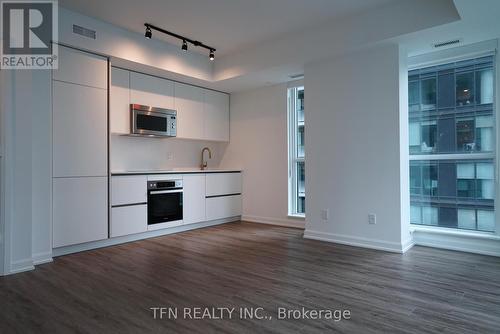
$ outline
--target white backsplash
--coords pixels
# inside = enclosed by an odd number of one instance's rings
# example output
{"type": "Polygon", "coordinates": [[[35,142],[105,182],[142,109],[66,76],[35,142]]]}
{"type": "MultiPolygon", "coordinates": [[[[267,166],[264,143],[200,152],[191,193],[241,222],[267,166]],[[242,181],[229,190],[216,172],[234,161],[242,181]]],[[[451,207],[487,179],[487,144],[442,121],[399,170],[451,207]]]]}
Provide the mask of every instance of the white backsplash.
{"type": "Polygon", "coordinates": [[[200,166],[201,162],[201,150],[205,147],[209,147],[212,152],[212,159],[208,159],[208,153],[205,153],[208,160],[208,168],[219,168],[220,163],[228,143],[213,142],[172,138],[147,138],[123,136],[112,134],[110,138],[110,167],[111,171],[152,170],[159,170],[177,168],[196,168],[200,166]]]}

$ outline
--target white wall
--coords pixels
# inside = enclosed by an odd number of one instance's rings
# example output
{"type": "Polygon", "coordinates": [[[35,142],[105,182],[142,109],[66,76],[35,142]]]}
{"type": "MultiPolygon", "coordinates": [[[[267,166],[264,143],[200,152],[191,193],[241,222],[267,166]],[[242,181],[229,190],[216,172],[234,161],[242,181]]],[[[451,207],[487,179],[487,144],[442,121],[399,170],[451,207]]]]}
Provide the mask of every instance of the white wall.
{"type": "Polygon", "coordinates": [[[31,133],[32,137],[32,255],[34,264],[38,264],[51,261],[52,257],[52,147],[52,98],[51,100],[52,88],[51,71],[45,70],[37,70],[32,73],[32,77],[34,90],[31,92],[30,96],[32,103],[32,120],[33,124],[31,133]]]}
{"type": "Polygon", "coordinates": [[[400,63],[400,52],[397,45],[387,45],[364,50],[335,59],[309,64],[305,66],[305,84],[307,88],[305,146],[306,151],[307,219],[305,237],[400,252],[407,246],[402,239],[402,205],[409,199],[401,193],[405,185],[401,180],[408,172],[406,165],[401,163],[402,145],[406,145],[401,133],[404,115],[400,115],[400,90],[407,87],[400,87],[400,72],[404,65],[400,63]],[[377,214],[377,225],[368,225],[368,213],[377,214]],[[323,221],[320,214],[323,209],[330,209],[329,221],[323,221]]]}
{"type": "Polygon", "coordinates": [[[302,227],[304,220],[288,219],[288,186],[287,127],[287,83],[278,85],[269,86],[250,91],[232,94],[230,103],[231,117],[230,127],[231,139],[221,163],[224,168],[243,168],[243,220],[267,223],[271,223],[302,227]]]}
{"type": "Polygon", "coordinates": [[[115,135],[111,135],[110,148],[110,167],[111,171],[137,170],[157,170],[177,168],[195,168],[201,166],[201,152],[204,147],[209,147],[212,152],[212,159],[208,159],[208,154],[205,156],[207,160],[209,168],[218,168],[226,147],[227,143],[212,142],[171,138],[166,139],[131,137],[115,135]]]}
{"type": "Polygon", "coordinates": [[[32,71],[2,71],[2,117],[3,149],[5,161],[10,162],[3,165],[2,171],[4,196],[2,206],[4,210],[5,238],[5,271],[10,273],[33,269],[32,257],[32,129],[33,125],[32,116],[36,101],[31,98],[36,90],[36,81],[32,76],[32,71]]]}
{"type": "Polygon", "coordinates": [[[51,98],[50,71],[42,70],[32,71],[21,70],[17,71],[1,71],[1,89],[2,162],[1,166],[2,178],[2,201],[1,205],[2,219],[2,252],[2,263],[4,267],[1,272],[12,273],[32,269],[34,264],[50,261],[52,256],[51,237],[51,131],[51,98]]]}

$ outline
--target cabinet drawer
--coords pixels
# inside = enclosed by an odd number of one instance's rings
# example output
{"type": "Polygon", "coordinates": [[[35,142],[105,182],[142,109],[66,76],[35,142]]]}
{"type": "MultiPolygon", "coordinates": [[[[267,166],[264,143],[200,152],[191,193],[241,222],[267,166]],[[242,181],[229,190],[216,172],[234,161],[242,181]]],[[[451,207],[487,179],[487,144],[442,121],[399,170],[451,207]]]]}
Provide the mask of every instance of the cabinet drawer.
{"type": "Polygon", "coordinates": [[[111,179],[111,200],[112,206],[130,204],[147,203],[147,176],[143,175],[138,176],[113,176],[111,179]]]}
{"type": "Polygon", "coordinates": [[[210,198],[206,198],[206,217],[207,221],[226,218],[240,216],[242,210],[241,195],[237,195],[233,196],[226,196],[210,198]]]}
{"type": "Polygon", "coordinates": [[[234,194],[241,194],[241,173],[208,173],[206,177],[206,196],[216,196],[234,194]]]}
{"type": "Polygon", "coordinates": [[[147,231],[147,205],[136,205],[112,208],[111,212],[110,235],[112,237],[116,237],[139,233],[147,231]]]}

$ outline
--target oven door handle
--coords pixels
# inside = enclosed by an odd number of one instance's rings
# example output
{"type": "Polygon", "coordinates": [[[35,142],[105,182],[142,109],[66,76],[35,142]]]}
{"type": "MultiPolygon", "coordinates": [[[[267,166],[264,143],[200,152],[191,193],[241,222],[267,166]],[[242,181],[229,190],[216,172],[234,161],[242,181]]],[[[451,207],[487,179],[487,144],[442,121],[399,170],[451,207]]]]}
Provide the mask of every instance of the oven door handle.
{"type": "Polygon", "coordinates": [[[179,189],[175,190],[166,190],[150,191],[151,196],[152,195],[162,194],[173,193],[182,193],[183,191],[183,189],[179,189]]]}

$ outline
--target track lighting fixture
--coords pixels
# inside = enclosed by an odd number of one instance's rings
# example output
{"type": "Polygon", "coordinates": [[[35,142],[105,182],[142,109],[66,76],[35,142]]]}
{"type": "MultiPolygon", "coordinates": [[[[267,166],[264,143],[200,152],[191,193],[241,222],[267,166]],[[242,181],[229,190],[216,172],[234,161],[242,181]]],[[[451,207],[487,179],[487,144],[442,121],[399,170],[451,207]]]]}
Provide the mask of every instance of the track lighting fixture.
{"type": "Polygon", "coordinates": [[[196,40],[191,39],[163,29],[155,26],[148,23],[145,23],[146,30],[145,35],[146,39],[151,39],[152,35],[152,30],[158,31],[175,38],[182,40],[182,45],[181,49],[184,51],[188,51],[188,43],[189,43],[195,46],[204,48],[209,50],[209,59],[213,61],[215,58],[215,53],[216,49],[201,42],[196,40]]]}
{"type": "Polygon", "coordinates": [[[145,38],[150,39],[151,39],[152,36],[152,32],[150,27],[148,26],[146,27],[145,38]]]}

